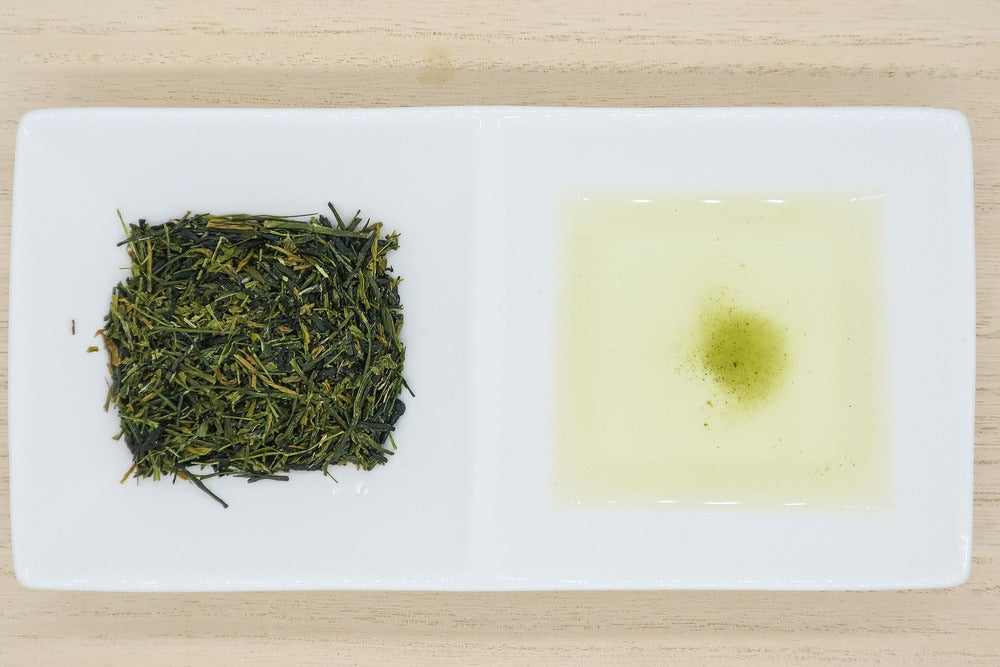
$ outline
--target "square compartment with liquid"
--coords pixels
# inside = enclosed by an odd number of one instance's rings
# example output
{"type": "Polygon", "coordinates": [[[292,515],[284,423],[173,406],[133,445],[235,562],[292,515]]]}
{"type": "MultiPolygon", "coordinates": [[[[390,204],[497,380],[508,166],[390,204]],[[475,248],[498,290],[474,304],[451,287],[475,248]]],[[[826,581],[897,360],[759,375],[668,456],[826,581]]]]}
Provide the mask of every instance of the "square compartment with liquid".
{"type": "Polygon", "coordinates": [[[479,546],[492,572],[517,587],[742,588],[873,588],[953,585],[967,576],[970,554],[974,315],[971,162],[967,125],[961,115],[937,110],[851,109],[778,109],[610,110],[598,116],[579,109],[502,112],[490,172],[498,193],[484,209],[492,243],[483,259],[484,293],[497,294],[498,313],[481,330],[488,363],[479,492],[492,498],[486,518],[494,528],[479,546]]]}

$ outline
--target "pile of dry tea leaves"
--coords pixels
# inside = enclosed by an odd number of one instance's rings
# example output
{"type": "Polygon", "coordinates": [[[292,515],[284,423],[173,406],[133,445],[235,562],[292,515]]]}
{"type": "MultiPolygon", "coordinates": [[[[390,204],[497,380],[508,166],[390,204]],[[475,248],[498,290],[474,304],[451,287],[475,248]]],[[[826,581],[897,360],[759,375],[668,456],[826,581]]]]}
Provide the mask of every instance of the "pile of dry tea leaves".
{"type": "Polygon", "coordinates": [[[131,275],[115,287],[102,333],[112,375],[108,403],[116,406],[133,464],[126,476],[188,479],[225,506],[203,483],[208,478],[230,475],[256,479],[287,479],[286,472],[352,464],[366,470],[385,463],[396,447],[391,434],[405,407],[401,399],[405,347],[399,339],[403,321],[397,278],[387,263],[387,255],[399,246],[397,233],[382,235],[382,223],[363,222],[360,213],[345,223],[331,204],[334,221],[324,216],[192,215],[153,226],[141,220],[126,229],[131,275]]]}

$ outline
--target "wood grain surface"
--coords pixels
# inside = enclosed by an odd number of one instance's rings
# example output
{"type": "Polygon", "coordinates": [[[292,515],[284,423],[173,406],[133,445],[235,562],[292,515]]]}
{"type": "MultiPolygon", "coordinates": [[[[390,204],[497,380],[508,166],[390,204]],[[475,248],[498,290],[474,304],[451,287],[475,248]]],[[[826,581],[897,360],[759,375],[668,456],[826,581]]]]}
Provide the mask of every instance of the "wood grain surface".
{"type": "Polygon", "coordinates": [[[974,557],[969,583],[955,589],[923,592],[815,593],[696,592],[476,594],[330,592],[262,594],[103,594],[30,591],[19,587],[12,572],[8,510],[7,446],[0,446],[0,664],[263,663],[419,663],[748,662],[752,663],[871,662],[1000,664],[1000,293],[1000,4],[994,0],[747,2],[561,0],[490,2],[437,0],[386,2],[277,0],[257,6],[244,0],[131,3],[120,2],[8,0],[0,5],[0,347],[3,352],[0,438],[6,443],[7,294],[12,167],[16,123],[28,109],[57,106],[271,106],[316,107],[478,104],[528,104],[629,106],[804,105],[920,105],[956,108],[969,116],[974,141],[977,231],[978,351],[974,557]]]}

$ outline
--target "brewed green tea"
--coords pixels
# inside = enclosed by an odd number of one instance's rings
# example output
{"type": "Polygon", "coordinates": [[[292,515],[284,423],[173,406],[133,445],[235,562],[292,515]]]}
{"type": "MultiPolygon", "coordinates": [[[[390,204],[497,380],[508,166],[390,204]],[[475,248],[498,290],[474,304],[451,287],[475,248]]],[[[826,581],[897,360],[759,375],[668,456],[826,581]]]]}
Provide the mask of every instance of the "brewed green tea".
{"type": "Polygon", "coordinates": [[[557,498],[569,503],[799,505],[881,507],[890,502],[888,414],[882,238],[884,229],[881,197],[848,194],[772,196],[616,196],[590,193],[568,200],[563,210],[560,304],[557,311],[554,481],[557,498]]]}

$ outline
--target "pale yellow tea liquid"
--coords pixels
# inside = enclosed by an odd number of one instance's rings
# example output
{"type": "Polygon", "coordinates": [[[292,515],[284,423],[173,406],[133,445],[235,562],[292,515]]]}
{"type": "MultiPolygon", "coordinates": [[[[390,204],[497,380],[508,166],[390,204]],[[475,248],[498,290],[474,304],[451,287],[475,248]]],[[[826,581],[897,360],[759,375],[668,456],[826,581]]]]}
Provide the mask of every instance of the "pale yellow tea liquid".
{"type": "Polygon", "coordinates": [[[590,194],[566,198],[562,213],[560,299],[557,307],[554,484],[556,498],[568,503],[807,505],[826,507],[884,508],[891,503],[886,362],[883,200],[872,195],[692,196],[637,197],[590,194]]]}

